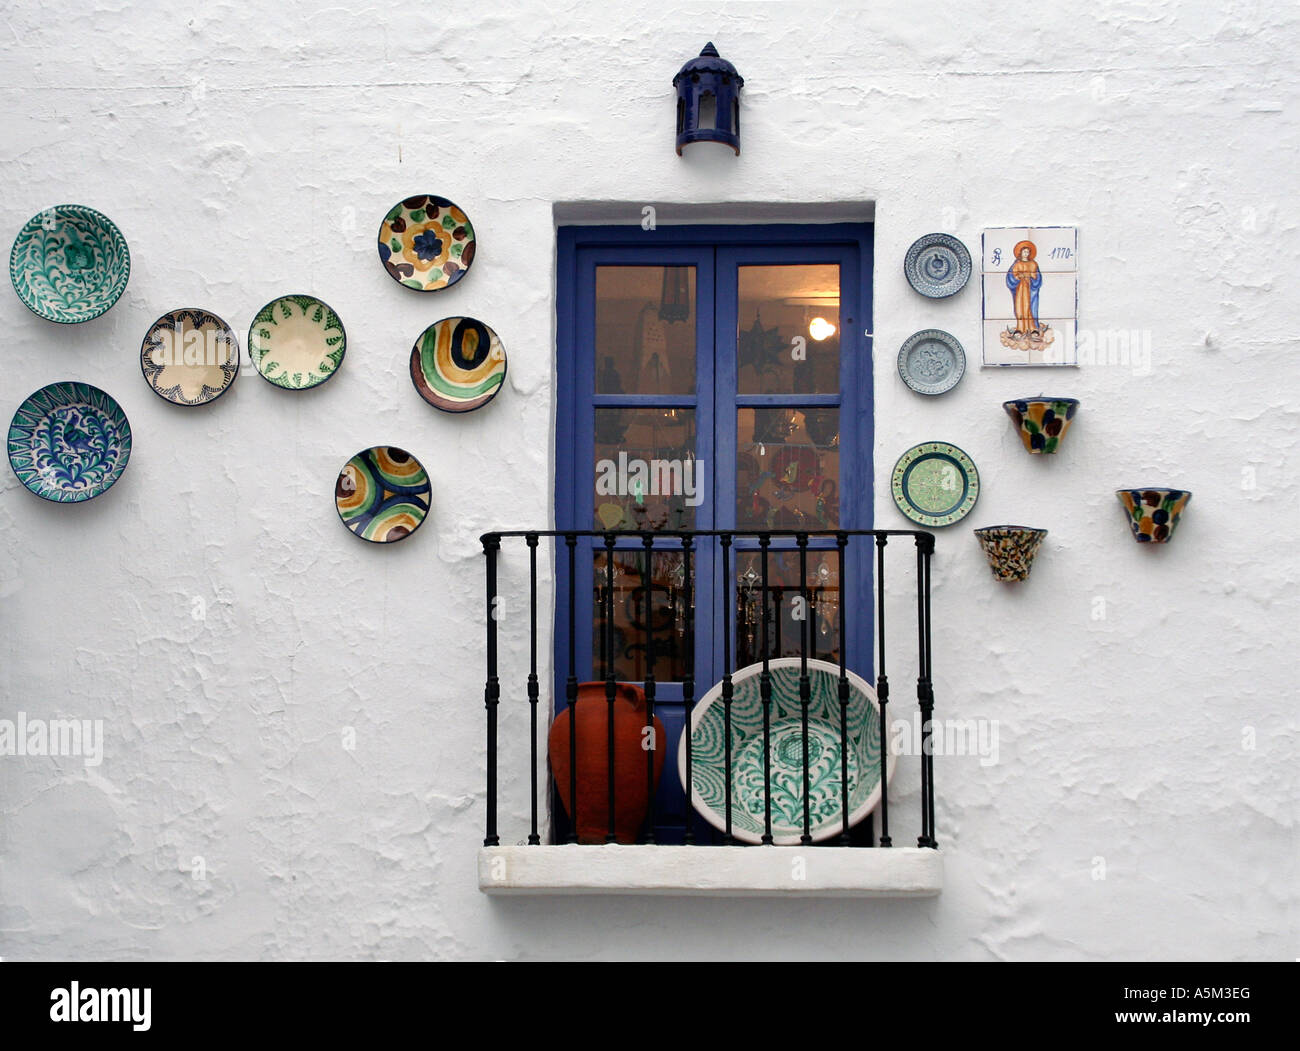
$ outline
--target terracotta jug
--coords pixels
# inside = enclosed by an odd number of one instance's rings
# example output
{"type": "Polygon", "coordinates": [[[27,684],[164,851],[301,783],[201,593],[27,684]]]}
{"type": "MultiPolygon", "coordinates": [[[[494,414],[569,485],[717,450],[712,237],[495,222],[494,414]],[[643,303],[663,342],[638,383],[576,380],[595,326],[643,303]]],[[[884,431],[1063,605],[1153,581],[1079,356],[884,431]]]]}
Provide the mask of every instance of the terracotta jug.
{"type": "MultiPolygon", "coordinates": [[[[576,739],[578,814],[576,825],[580,844],[605,843],[609,824],[608,789],[608,704],[603,681],[580,683],[573,709],[566,708],[553,722],[548,739],[551,768],[562,804],[572,820],[573,808],[570,793],[570,711],[577,711],[576,739]]],[[[642,745],[646,724],[646,703],[643,690],[637,685],[618,683],[614,703],[614,755],[615,831],[618,843],[633,844],[650,808],[647,790],[647,754],[642,745]]],[[[662,771],[666,746],[663,722],[654,717],[654,784],[657,788],[662,771]]]]}

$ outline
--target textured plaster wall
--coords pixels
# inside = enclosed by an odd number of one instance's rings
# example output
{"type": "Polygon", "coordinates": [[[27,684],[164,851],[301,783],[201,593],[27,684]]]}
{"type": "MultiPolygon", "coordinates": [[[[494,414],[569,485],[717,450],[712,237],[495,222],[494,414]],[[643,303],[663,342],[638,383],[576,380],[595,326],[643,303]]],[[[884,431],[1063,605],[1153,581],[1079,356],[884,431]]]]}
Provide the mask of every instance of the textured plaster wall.
{"type": "MultiPolygon", "coordinates": [[[[134,253],[130,287],[110,314],[76,328],[46,324],[0,289],[2,412],[47,381],[82,378],[115,394],[132,420],[136,450],[120,484],[89,506],[47,506],[0,473],[3,716],[102,718],[105,760],[0,757],[0,954],[6,957],[461,958],[547,957],[1292,958],[1297,950],[1296,488],[1297,44],[1296,7],[1272,3],[616,4],[201,5],[95,2],[81,6],[7,2],[0,11],[0,211],[5,238],[47,204],[85,202],[117,220],[134,253]],[[986,489],[971,520],[940,534],[934,572],[938,714],[999,721],[999,763],[938,759],[938,830],[948,869],[944,895],[926,902],[489,901],[475,887],[484,798],[480,531],[550,522],[552,508],[554,205],[619,200],[630,223],[645,202],[708,202],[835,203],[852,215],[876,204],[877,523],[904,526],[887,495],[888,472],[901,449],[929,437],[955,441],[975,457],[986,489]],[[951,396],[922,401],[896,379],[899,342],[920,326],[950,328],[978,357],[978,292],[931,304],[909,291],[899,263],[916,235],[947,228],[975,247],[984,224],[1079,223],[1083,326],[1150,332],[1151,370],[1100,364],[1074,372],[972,371],[951,396]],[[313,291],[340,311],[350,338],[342,374],[315,392],[287,394],[249,374],[211,408],[176,410],[147,390],[136,359],[145,328],[165,309],[202,305],[243,332],[262,303],[289,291],[313,291]],[[373,232],[391,202],[431,190],[467,207],[483,243],[470,278],[437,297],[406,294],[377,265],[373,232]],[[352,452],[375,443],[401,444],[425,460],[435,481],[433,519],[410,541],[378,550],[346,533],[332,509],[332,480],[352,452]],[[488,320],[509,348],[508,388],[486,411],[454,419],[422,404],[405,374],[409,344],[428,322],[460,311],[488,320]],[[744,154],[672,151],[672,73],[710,38],[744,73],[744,154]],[[1154,480],[1195,490],[1189,516],[1169,549],[1140,549],[1129,537],[1111,489],[1154,480]],[[1080,396],[1084,407],[1060,456],[1030,459],[1021,449],[998,403],[1040,391],[1080,396]],[[1010,520],[1051,528],[1029,585],[995,586],[967,527],[1010,520]]],[[[916,760],[904,759],[897,774],[896,842],[917,834],[916,760]]],[[[503,840],[526,835],[527,783],[503,770],[503,840]]],[[[505,671],[526,671],[522,622],[502,626],[505,671]]],[[[503,713],[503,735],[521,748],[525,711],[516,699],[503,713]]],[[[902,666],[894,682],[904,715],[911,691],[902,666]]]]}

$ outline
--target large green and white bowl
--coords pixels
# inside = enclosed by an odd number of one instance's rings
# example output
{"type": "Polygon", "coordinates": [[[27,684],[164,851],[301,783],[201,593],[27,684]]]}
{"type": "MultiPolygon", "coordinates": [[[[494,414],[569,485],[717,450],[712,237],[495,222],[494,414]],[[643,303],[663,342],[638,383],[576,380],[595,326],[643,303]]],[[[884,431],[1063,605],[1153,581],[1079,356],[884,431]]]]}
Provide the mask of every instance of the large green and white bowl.
{"type": "MultiPolygon", "coordinates": [[[[796,657],[771,660],[770,757],[772,830],[776,845],[798,845],[803,831],[803,737],[799,686],[800,660],[796,657]]],[[[761,662],[737,671],[732,678],[731,734],[732,834],[739,841],[759,844],[765,828],[765,800],[763,706],[760,691],[761,662]]],[[[841,745],[838,665],[811,659],[807,662],[810,681],[809,734],[810,835],[814,842],[838,835],[843,827],[841,803],[841,745]]],[[[879,803],[881,744],[879,705],[873,687],[849,670],[850,696],[847,717],[850,827],[864,819],[879,803]]],[[[725,831],[725,716],[720,682],[695,706],[691,721],[692,807],[719,831],[725,831]]],[[[686,784],[686,734],[681,735],[678,762],[680,782],[686,784]]],[[[886,760],[886,780],[892,778],[896,758],[891,753],[886,760]]]]}
{"type": "Polygon", "coordinates": [[[125,239],[116,225],[103,214],[84,205],[57,205],[33,216],[20,230],[10,252],[10,278],[20,299],[32,312],[50,321],[68,324],[85,322],[103,314],[115,304],[124,291],[130,275],[130,255],[125,239]]]}

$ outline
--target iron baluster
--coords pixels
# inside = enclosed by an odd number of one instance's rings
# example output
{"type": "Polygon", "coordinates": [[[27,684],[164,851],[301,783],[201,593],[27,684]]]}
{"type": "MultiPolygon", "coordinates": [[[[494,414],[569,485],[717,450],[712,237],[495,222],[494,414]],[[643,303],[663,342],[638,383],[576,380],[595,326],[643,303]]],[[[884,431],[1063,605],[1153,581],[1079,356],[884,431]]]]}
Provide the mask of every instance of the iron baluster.
{"type": "Polygon", "coordinates": [[[652,590],[653,582],[652,564],[653,550],[653,534],[647,532],[643,537],[643,560],[642,575],[644,631],[646,650],[646,669],[643,683],[646,703],[646,716],[645,731],[649,747],[646,751],[647,763],[646,773],[648,806],[645,843],[655,844],[655,791],[654,774],[657,743],[655,739],[654,719],[655,687],[654,667],[655,663],[654,644],[652,590]]]}
{"type": "Polygon", "coordinates": [[[810,682],[808,673],[809,617],[809,598],[807,584],[807,553],[808,537],[805,532],[797,535],[799,558],[801,611],[800,633],[800,665],[799,688],[801,720],[803,776],[803,831],[800,838],[801,845],[810,845],[812,841],[810,829],[809,713],[810,699],[810,682]]]}
{"type": "Polygon", "coordinates": [[[603,627],[606,634],[604,678],[607,707],[607,746],[608,820],[607,843],[617,843],[615,816],[615,707],[616,687],[614,671],[613,587],[614,581],[614,552],[615,538],[612,533],[605,533],[606,561],[606,590],[603,627]]]}
{"type": "Polygon", "coordinates": [[[576,535],[568,532],[566,539],[568,562],[568,674],[566,680],[566,697],[569,714],[569,760],[570,802],[571,810],[568,843],[578,844],[577,748],[577,723],[576,702],[578,691],[578,681],[576,675],[576,535]]]}
{"type": "Polygon", "coordinates": [[[497,826],[497,720],[500,689],[498,675],[497,630],[496,622],[497,606],[497,553],[500,547],[499,537],[491,535],[483,539],[486,562],[486,614],[487,679],[485,685],[485,704],[487,715],[487,783],[486,790],[487,824],[484,842],[485,847],[499,845],[497,826]]]}
{"type": "Polygon", "coordinates": [[[764,762],[764,832],[761,838],[762,845],[773,845],[771,813],[771,684],[768,629],[769,620],[767,600],[769,593],[769,558],[770,534],[764,532],[759,539],[761,553],[761,593],[764,597],[762,603],[762,670],[760,676],[760,697],[763,710],[764,762]]]}
{"type": "Polygon", "coordinates": [[[931,841],[929,820],[930,806],[929,796],[930,786],[926,753],[932,747],[930,743],[932,730],[930,719],[932,700],[925,658],[926,632],[925,620],[924,565],[925,558],[922,536],[916,536],[917,571],[917,603],[918,663],[917,696],[922,721],[921,734],[921,811],[922,825],[921,834],[918,838],[918,846],[927,847],[931,841]]]}
{"type": "Polygon", "coordinates": [[[935,808],[933,742],[933,710],[934,700],[931,658],[931,607],[930,562],[934,546],[933,534],[925,534],[921,544],[923,555],[924,639],[922,656],[926,688],[923,719],[925,743],[923,748],[922,765],[923,784],[926,788],[925,796],[928,835],[925,843],[919,844],[934,849],[938,847],[935,832],[935,808]]]}
{"type": "MultiPolygon", "coordinates": [[[[683,537],[684,599],[686,608],[685,661],[683,688],[684,733],[686,737],[685,754],[685,784],[686,802],[684,842],[689,845],[694,843],[691,799],[693,787],[692,745],[691,734],[695,686],[694,675],[695,645],[694,636],[695,626],[692,558],[693,554],[693,540],[690,536],[683,537]]],[[[724,608],[728,605],[724,599],[724,608]]]]}
{"type": "Polygon", "coordinates": [[[720,538],[722,573],[723,637],[724,658],[722,688],[722,697],[724,712],[724,742],[725,786],[724,841],[728,844],[734,843],[732,828],[732,787],[733,781],[732,758],[732,719],[733,685],[731,670],[730,588],[731,584],[730,578],[729,557],[732,540],[731,534],[723,533],[720,538]]]}
{"type": "Polygon", "coordinates": [[[878,657],[879,668],[876,685],[880,717],[880,771],[881,799],[880,806],[881,830],[879,845],[886,848],[893,845],[888,832],[888,796],[887,763],[889,746],[887,708],[889,696],[889,684],[886,672],[884,575],[886,536],[882,534],[876,537],[877,569],[876,589],[877,603],[878,657]]]}
{"type": "Polygon", "coordinates": [[[530,668],[527,684],[527,691],[530,709],[530,731],[531,824],[528,839],[530,845],[541,844],[538,829],[538,793],[537,789],[538,761],[538,717],[539,687],[537,669],[537,557],[538,535],[532,532],[526,538],[530,561],[530,668]]]}
{"type": "Polygon", "coordinates": [[[839,840],[840,846],[850,845],[848,802],[849,798],[849,749],[847,728],[850,687],[847,679],[845,610],[846,550],[848,539],[843,531],[836,536],[838,580],[840,592],[838,606],[839,654],[839,666],[838,693],[840,724],[841,799],[842,828],[839,840]]]}

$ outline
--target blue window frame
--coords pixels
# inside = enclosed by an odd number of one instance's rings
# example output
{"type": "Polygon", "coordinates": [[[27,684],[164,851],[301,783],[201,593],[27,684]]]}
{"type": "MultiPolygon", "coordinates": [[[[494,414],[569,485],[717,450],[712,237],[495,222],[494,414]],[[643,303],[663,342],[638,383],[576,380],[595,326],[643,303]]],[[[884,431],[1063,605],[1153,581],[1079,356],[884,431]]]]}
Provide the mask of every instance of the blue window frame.
{"type": "MultiPolygon", "coordinates": [[[[739,414],[774,410],[838,410],[838,528],[871,529],[873,508],[871,322],[872,228],[870,224],[758,225],[627,227],[561,227],[558,232],[557,327],[556,529],[628,528],[596,524],[597,412],[624,409],[688,414],[694,421],[694,458],[703,468],[704,493],[694,512],[694,529],[736,529],[739,414]],[[747,267],[823,267],[838,266],[839,368],[831,389],[774,393],[744,392],[738,364],[738,334],[751,320],[740,315],[742,271],[747,267]],[[607,267],[693,267],[694,389],[679,393],[613,392],[597,376],[597,276],[607,267]]],[[[722,677],[720,580],[712,543],[697,545],[694,580],[696,621],[694,645],[696,700],[722,677]]],[[[668,751],[656,803],[656,840],[661,843],[679,841],[689,809],[676,774],[676,752],[684,720],[681,683],[665,678],[656,646],[657,714],[665,724],[668,751]]],[[[872,664],[871,551],[851,544],[842,599],[854,605],[853,628],[845,644],[849,666],[868,675],[872,664]]],[[[598,613],[594,587],[583,586],[604,558],[603,540],[578,538],[575,648],[578,680],[598,678],[600,655],[592,627],[598,613]]],[[[567,572],[557,573],[555,692],[557,709],[564,705],[569,643],[567,572]]],[[[712,830],[696,821],[697,839],[708,839],[712,830]]],[[[741,559],[748,545],[737,541],[735,559],[741,559]]],[[[735,580],[726,599],[735,609],[735,580]]],[[[558,805],[552,809],[562,824],[565,815],[558,805]]],[[[628,543],[629,557],[641,547],[628,543]]]]}

